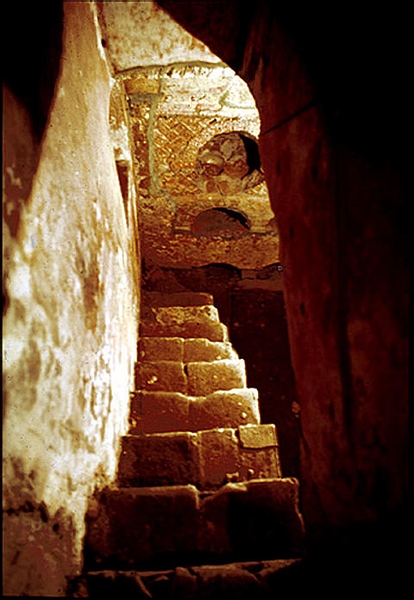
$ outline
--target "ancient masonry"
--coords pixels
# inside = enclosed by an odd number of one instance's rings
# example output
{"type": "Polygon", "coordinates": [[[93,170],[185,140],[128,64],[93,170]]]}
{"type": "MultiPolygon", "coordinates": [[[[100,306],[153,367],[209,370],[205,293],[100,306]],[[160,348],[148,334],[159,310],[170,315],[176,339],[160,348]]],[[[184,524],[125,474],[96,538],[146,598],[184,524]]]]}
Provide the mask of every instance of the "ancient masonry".
{"type": "Polygon", "coordinates": [[[146,292],[140,327],[139,360],[136,366],[136,390],[131,397],[130,432],[123,439],[116,486],[101,491],[90,502],[85,543],[85,573],[73,583],[76,597],[99,597],[112,591],[125,597],[170,598],[230,598],[240,592],[265,594],[276,574],[294,566],[303,552],[304,530],[298,504],[298,481],[282,477],[275,425],[260,424],[257,389],[247,388],[244,361],[239,358],[228,339],[227,328],[220,321],[212,296],[202,293],[159,294],[146,292]]]}

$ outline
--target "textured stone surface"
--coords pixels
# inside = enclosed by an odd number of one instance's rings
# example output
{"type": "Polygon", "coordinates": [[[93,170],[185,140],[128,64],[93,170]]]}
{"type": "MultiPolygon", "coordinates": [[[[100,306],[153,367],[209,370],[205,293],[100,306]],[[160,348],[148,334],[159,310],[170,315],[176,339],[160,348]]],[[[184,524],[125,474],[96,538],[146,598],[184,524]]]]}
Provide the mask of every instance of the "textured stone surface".
{"type": "Polygon", "coordinates": [[[129,391],[132,387],[136,353],[139,268],[136,233],[131,218],[135,207],[134,186],[121,187],[116,167],[118,159],[124,161],[124,175],[130,176],[131,156],[124,144],[126,119],[120,87],[112,86],[110,70],[99,43],[95,6],[89,3],[62,3],[64,20],[54,20],[59,11],[25,8],[16,19],[7,19],[10,27],[19,26],[20,53],[9,52],[7,62],[17,87],[6,92],[4,107],[4,143],[5,219],[3,230],[5,316],[3,321],[4,383],[3,442],[3,481],[4,509],[12,512],[5,523],[3,575],[3,594],[37,596],[62,594],[66,574],[80,568],[86,500],[96,485],[111,481],[115,475],[119,440],[128,428],[129,391]],[[31,65],[25,64],[34,77],[24,78],[15,61],[24,55],[31,65]],[[36,512],[29,516],[28,507],[45,504],[48,516],[47,524],[36,512]],[[72,520],[70,529],[58,520],[61,513],[72,520]]]}
{"type": "Polygon", "coordinates": [[[297,481],[289,479],[268,479],[263,481],[253,480],[247,483],[227,484],[216,492],[202,496],[192,485],[178,486],[109,490],[95,497],[93,510],[89,514],[87,525],[86,552],[87,568],[134,568],[145,565],[152,566],[156,563],[168,567],[186,564],[200,564],[200,560],[257,560],[268,558],[270,553],[274,558],[301,556],[303,549],[303,522],[298,508],[297,481]]]}
{"type": "Polygon", "coordinates": [[[88,520],[88,531],[85,548],[85,558],[88,565],[99,565],[104,568],[107,564],[125,566],[148,562],[155,558],[177,560],[197,549],[198,517],[198,496],[196,488],[188,485],[161,488],[153,487],[115,490],[109,491],[100,496],[98,513],[88,520]]]}
{"type": "Polygon", "coordinates": [[[206,338],[212,341],[228,341],[228,332],[227,327],[220,322],[217,308],[213,305],[206,305],[204,306],[175,306],[145,307],[142,312],[140,326],[140,333],[142,337],[170,337],[199,338],[206,338]]]}
{"type": "MultiPolygon", "coordinates": [[[[281,265],[275,265],[270,269],[252,274],[252,278],[241,279],[231,291],[231,320],[229,328],[229,335],[239,354],[245,359],[247,380],[252,387],[256,387],[259,392],[261,418],[263,423],[276,423],[279,442],[279,450],[284,476],[299,476],[299,444],[300,410],[291,361],[287,327],[284,296],[281,288],[283,273],[281,265]]],[[[224,310],[218,305],[221,315],[224,310]]]]}
{"type": "Polygon", "coordinates": [[[172,392],[135,392],[131,398],[130,429],[130,434],[141,433],[158,433],[176,431],[183,431],[194,430],[190,418],[190,408],[189,410],[190,399],[184,394],[172,392]]]}
{"type": "Polygon", "coordinates": [[[257,395],[257,390],[249,388],[214,392],[206,397],[190,397],[181,393],[158,391],[154,392],[146,391],[135,392],[131,396],[130,427],[130,433],[134,434],[143,433],[157,433],[177,431],[195,431],[211,429],[218,427],[233,428],[249,423],[256,424],[260,423],[257,395]]]}
{"type": "Polygon", "coordinates": [[[105,39],[112,63],[118,72],[139,66],[152,65],[167,65],[173,62],[180,62],[184,54],[190,61],[206,61],[215,63],[221,61],[203,43],[195,39],[158,7],[155,2],[139,2],[119,7],[117,3],[102,3],[101,8],[101,22],[105,39]]]}
{"type": "Polygon", "coordinates": [[[173,326],[186,326],[189,322],[215,324],[219,322],[219,317],[217,309],[214,305],[196,306],[182,306],[168,305],[170,306],[148,307],[144,307],[141,316],[142,320],[162,325],[173,326]]]}
{"type": "Polygon", "coordinates": [[[136,390],[159,391],[166,391],[186,393],[192,396],[206,396],[218,390],[229,390],[235,388],[246,388],[246,382],[245,367],[243,359],[234,359],[209,362],[183,363],[175,361],[141,361],[136,364],[136,390]]]}
{"type": "Polygon", "coordinates": [[[122,441],[122,448],[118,468],[118,481],[121,486],[135,487],[144,486],[161,486],[195,484],[199,481],[199,455],[197,435],[192,432],[169,434],[154,434],[146,436],[125,436],[122,441]]]}
{"type": "MultiPolygon", "coordinates": [[[[152,598],[156,600],[201,600],[227,600],[231,599],[250,600],[253,596],[262,600],[273,600],[277,595],[305,592],[316,582],[318,576],[310,577],[309,569],[304,559],[281,559],[277,560],[241,562],[210,566],[194,566],[186,567],[178,566],[174,569],[153,571],[113,570],[92,571],[72,580],[70,590],[79,597],[101,598],[107,594],[125,597],[131,593],[137,598],[152,598]]],[[[318,587],[323,589],[328,588],[319,580],[318,587]]]]}
{"type": "Polygon", "coordinates": [[[169,306],[199,306],[214,305],[214,300],[212,295],[208,293],[187,291],[183,292],[173,292],[169,293],[151,292],[144,290],[142,296],[143,305],[152,307],[169,306]]]}
{"type": "Polygon", "coordinates": [[[138,362],[135,369],[136,373],[136,377],[135,382],[137,390],[164,391],[187,393],[188,387],[188,382],[183,363],[172,361],[161,361],[151,362],[147,361],[145,362],[138,362]]]}
{"type": "Polygon", "coordinates": [[[256,424],[260,424],[260,419],[257,390],[250,388],[241,388],[222,391],[217,391],[205,397],[197,398],[189,404],[191,430],[211,429],[217,427],[229,428],[249,423],[256,424]]]}
{"type": "Polygon", "coordinates": [[[200,446],[200,481],[203,488],[212,488],[220,486],[225,482],[228,475],[237,472],[239,463],[239,451],[238,440],[234,429],[215,429],[213,430],[201,431],[198,435],[200,446]]]}
{"type": "MultiPolygon", "coordinates": [[[[216,488],[229,481],[244,481],[255,478],[281,477],[277,446],[243,448],[240,444],[240,428],[233,427],[194,431],[174,431],[125,436],[122,440],[122,448],[118,468],[118,481],[120,486],[156,486],[193,484],[203,489],[216,488]]],[[[251,425],[256,428],[267,427],[260,425],[251,425]]]]}
{"type": "Polygon", "coordinates": [[[186,368],[188,375],[188,390],[190,395],[199,396],[205,396],[218,390],[229,390],[235,388],[245,388],[247,384],[245,370],[245,364],[243,359],[234,359],[232,360],[223,360],[211,362],[201,362],[187,363],[186,368]]]}
{"type": "Polygon", "coordinates": [[[169,338],[157,337],[143,337],[139,339],[138,348],[138,359],[143,362],[168,361],[184,362],[184,342],[183,338],[173,337],[169,338]]]}
{"type": "Polygon", "coordinates": [[[247,493],[242,494],[229,492],[229,526],[232,543],[241,557],[249,551],[252,555],[259,554],[267,558],[297,557],[303,553],[304,533],[304,528],[301,516],[298,511],[298,483],[295,479],[272,480],[253,480],[248,484],[235,484],[247,488],[247,493]],[[242,522],[244,527],[239,527],[242,522]]]}
{"type": "Polygon", "coordinates": [[[204,322],[193,322],[189,321],[182,324],[161,324],[153,322],[141,321],[140,326],[140,335],[144,337],[175,337],[179,335],[191,338],[197,337],[206,338],[212,341],[228,341],[228,330],[226,326],[221,323],[204,322]]]}
{"type": "Polygon", "coordinates": [[[256,449],[277,446],[276,427],[272,424],[268,424],[257,426],[252,425],[242,426],[239,429],[239,438],[241,447],[247,449],[256,449]]]}
{"type": "Polygon", "coordinates": [[[238,359],[238,355],[230,342],[212,342],[207,339],[198,338],[192,339],[190,338],[185,340],[184,345],[184,355],[183,359],[185,363],[192,362],[199,362],[214,361],[226,359],[238,359]]]}

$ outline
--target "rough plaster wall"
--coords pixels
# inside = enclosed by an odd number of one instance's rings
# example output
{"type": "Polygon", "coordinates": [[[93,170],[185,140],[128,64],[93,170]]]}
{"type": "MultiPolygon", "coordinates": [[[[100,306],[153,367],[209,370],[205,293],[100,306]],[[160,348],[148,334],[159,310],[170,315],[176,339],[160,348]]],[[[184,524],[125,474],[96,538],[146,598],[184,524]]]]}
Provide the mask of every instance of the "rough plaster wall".
{"type": "Polygon", "coordinates": [[[89,3],[65,3],[64,41],[60,75],[56,86],[54,102],[42,143],[39,163],[31,186],[29,165],[35,166],[36,148],[30,133],[30,121],[23,107],[7,92],[5,110],[5,196],[8,213],[21,211],[18,231],[4,224],[5,287],[7,306],[3,327],[5,401],[3,430],[4,484],[4,590],[5,594],[62,595],[65,591],[65,577],[80,567],[86,498],[96,486],[106,484],[114,478],[118,455],[118,441],[128,428],[129,397],[136,353],[137,319],[137,272],[130,255],[131,233],[127,227],[109,127],[109,105],[112,82],[106,61],[99,44],[100,37],[94,5],[89,3]],[[30,188],[30,195],[24,207],[24,195],[30,188]]]}
{"type": "Polygon", "coordinates": [[[195,38],[188,33],[153,2],[146,0],[139,0],[135,2],[101,2],[100,7],[100,19],[102,26],[102,31],[111,60],[116,72],[120,72],[138,66],[145,67],[155,65],[159,66],[182,61],[184,56],[187,61],[205,61],[219,63],[220,59],[209,51],[205,44],[195,38]]]}

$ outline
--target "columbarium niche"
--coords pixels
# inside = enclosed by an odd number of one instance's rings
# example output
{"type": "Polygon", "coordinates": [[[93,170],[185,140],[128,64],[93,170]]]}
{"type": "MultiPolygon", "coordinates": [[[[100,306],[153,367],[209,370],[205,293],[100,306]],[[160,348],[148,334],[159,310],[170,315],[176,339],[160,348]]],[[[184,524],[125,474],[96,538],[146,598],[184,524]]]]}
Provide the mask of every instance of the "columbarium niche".
{"type": "Polygon", "coordinates": [[[243,132],[235,131],[216,135],[200,149],[197,158],[197,171],[200,175],[199,184],[202,190],[208,193],[218,193],[224,196],[231,193],[243,192],[256,186],[264,181],[264,175],[261,169],[260,156],[257,141],[251,136],[243,132]]]}
{"type": "Polygon", "coordinates": [[[227,238],[238,237],[248,234],[251,226],[248,218],[239,211],[222,207],[202,211],[194,220],[191,227],[192,233],[197,236],[210,237],[218,236],[227,238]]]}

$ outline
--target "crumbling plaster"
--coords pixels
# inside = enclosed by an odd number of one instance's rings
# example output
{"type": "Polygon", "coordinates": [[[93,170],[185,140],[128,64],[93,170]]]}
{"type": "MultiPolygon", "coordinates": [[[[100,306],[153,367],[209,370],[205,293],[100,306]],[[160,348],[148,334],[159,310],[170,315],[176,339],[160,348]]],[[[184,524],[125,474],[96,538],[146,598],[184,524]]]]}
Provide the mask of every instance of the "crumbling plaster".
{"type": "Polygon", "coordinates": [[[5,91],[5,221],[3,226],[4,280],[7,309],[3,321],[4,412],[3,431],[4,589],[6,594],[64,595],[67,576],[81,568],[85,505],[94,488],[109,483],[115,478],[120,438],[128,429],[129,403],[136,357],[139,290],[139,262],[134,221],[135,191],[130,184],[123,199],[114,159],[121,160],[132,177],[131,155],[129,150],[124,96],[112,77],[101,43],[95,3],[65,3],[61,69],[56,83],[54,97],[40,148],[32,138],[30,114],[7,87],[5,91]],[[29,158],[38,152],[38,161],[29,158]],[[18,212],[19,220],[10,218],[18,212]]]}

